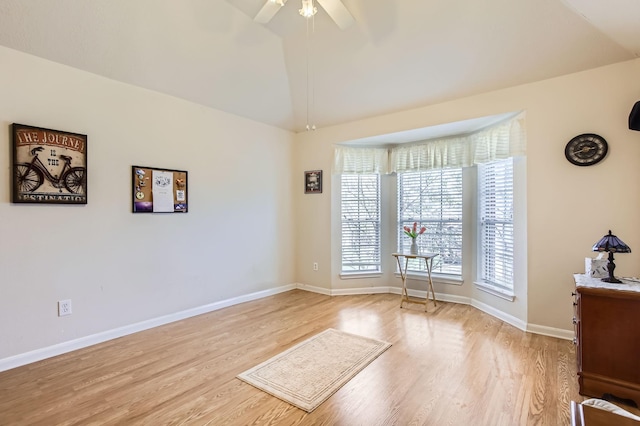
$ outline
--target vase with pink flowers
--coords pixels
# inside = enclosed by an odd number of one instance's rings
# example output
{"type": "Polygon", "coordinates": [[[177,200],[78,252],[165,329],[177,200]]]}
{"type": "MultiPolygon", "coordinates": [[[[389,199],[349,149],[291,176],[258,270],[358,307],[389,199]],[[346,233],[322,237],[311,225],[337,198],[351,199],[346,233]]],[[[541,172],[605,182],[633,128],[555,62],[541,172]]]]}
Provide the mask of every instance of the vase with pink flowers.
{"type": "Polygon", "coordinates": [[[417,244],[416,239],[419,235],[421,235],[426,231],[426,227],[422,226],[423,227],[418,228],[417,222],[414,222],[412,227],[406,226],[403,227],[404,233],[412,239],[412,243],[410,247],[410,254],[419,254],[419,248],[417,244]]]}

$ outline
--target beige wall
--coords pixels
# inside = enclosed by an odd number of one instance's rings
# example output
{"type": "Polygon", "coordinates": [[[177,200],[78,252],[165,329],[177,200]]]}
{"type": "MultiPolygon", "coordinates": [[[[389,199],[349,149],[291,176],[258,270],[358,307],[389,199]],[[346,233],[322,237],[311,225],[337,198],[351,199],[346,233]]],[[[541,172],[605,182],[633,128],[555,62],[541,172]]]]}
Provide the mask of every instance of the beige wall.
{"type": "Polygon", "coordinates": [[[634,253],[617,256],[617,274],[624,276],[640,276],[640,223],[637,212],[640,208],[640,132],[628,130],[627,120],[631,107],[640,97],[640,59],[588,71],[421,108],[349,123],[299,134],[295,145],[294,172],[298,177],[295,198],[297,216],[301,218],[296,235],[297,259],[296,276],[299,283],[320,287],[328,290],[399,285],[399,279],[386,276],[376,280],[339,280],[339,256],[334,242],[338,227],[330,225],[340,217],[332,210],[332,182],[331,169],[333,144],[373,136],[513,111],[526,111],[528,150],[526,162],[527,268],[526,286],[515,302],[508,302],[474,289],[465,270],[465,284],[461,287],[439,285],[436,291],[470,298],[476,302],[524,320],[530,328],[540,332],[550,329],[570,330],[572,314],[571,297],[573,273],[584,271],[584,257],[593,255],[590,247],[610,228],[630,246],[634,253]],[[597,133],[608,139],[610,151],[605,161],[591,167],[574,167],[564,158],[564,147],[573,136],[589,132],[597,133]],[[320,195],[303,195],[302,180],[303,170],[321,169],[325,171],[324,192],[320,195]],[[312,271],[312,262],[319,262],[319,271],[312,271]],[[526,300],[526,305],[513,310],[520,300],[526,300]]]}
{"type": "Polygon", "coordinates": [[[0,177],[0,296],[4,307],[0,311],[0,360],[33,351],[197,307],[294,283],[292,172],[293,134],[288,132],[146,90],[113,81],[0,47],[0,177]],[[10,203],[9,127],[12,122],[88,134],[88,204],[84,206],[24,205],[10,203]],[[131,214],[131,165],[181,169],[189,171],[189,212],[185,214],[131,214]],[[72,299],[73,315],[57,317],[57,300],[72,299]]]}
{"type": "Polygon", "coordinates": [[[68,342],[78,341],[155,318],[271,290],[295,282],[328,291],[397,286],[400,282],[389,273],[379,280],[339,280],[339,255],[335,248],[337,215],[331,210],[336,188],[330,173],[334,143],[522,109],[527,113],[528,151],[526,168],[527,270],[526,285],[514,304],[474,290],[466,270],[463,286],[438,285],[436,292],[472,300],[543,329],[570,329],[572,273],[582,271],[592,244],[610,228],[634,249],[634,253],[616,256],[619,275],[639,275],[640,226],[638,222],[640,167],[640,133],[627,130],[626,119],[633,103],[640,98],[640,59],[559,78],[296,135],[178,99],[123,84],[0,47],[0,122],[6,131],[0,133],[0,144],[6,155],[0,157],[0,287],[4,307],[0,311],[0,362],[68,342]],[[9,203],[9,124],[14,122],[88,134],[89,204],[85,206],[18,205],[9,203]],[[190,213],[183,215],[131,215],[130,166],[134,164],[189,170],[190,213]],[[610,154],[601,164],[581,169],[566,162],[562,151],[568,139],[583,132],[598,132],[610,142],[610,154]],[[303,171],[324,169],[324,193],[304,195],[303,171]],[[73,316],[57,318],[57,300],[73,299],[73,316]],[[319,262],[319,271],[312,271],[313,262],[319,262]]]}

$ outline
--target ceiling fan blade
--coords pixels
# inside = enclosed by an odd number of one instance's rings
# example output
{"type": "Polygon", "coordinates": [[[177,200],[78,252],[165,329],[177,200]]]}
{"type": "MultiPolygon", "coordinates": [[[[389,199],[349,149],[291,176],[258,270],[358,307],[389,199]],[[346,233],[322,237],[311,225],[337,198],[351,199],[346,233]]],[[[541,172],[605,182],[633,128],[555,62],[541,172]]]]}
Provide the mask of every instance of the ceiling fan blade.
{"type": "Polygon", "coordinates": [[[354,18],[342,2],[341,0],[317,0],[318,2],[327,13],[334,21],[341,30],[345,29],[352,25],[354,21],[354,18]]]}
{"type": "Polygon", "coordinates": [[[264,5],[255,17],[253,21],[264,24],[268,23],[280,9],[283,6],[275,2],[269,1],[271,0],[266,0],[264,5]]]}

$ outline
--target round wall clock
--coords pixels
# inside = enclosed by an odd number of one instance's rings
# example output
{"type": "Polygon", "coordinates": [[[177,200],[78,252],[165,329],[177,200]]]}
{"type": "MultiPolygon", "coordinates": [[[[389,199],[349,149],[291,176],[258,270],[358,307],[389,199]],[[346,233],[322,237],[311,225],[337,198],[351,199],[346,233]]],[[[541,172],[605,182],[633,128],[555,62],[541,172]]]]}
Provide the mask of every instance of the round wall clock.
{"type": "Polygon", "coordinates": [[[608,151],[608,145],[605,139],[597,134],[588,133],[579,135],[571,139],[567,144],[565,148],[565,155],[568,161],[575,165],[582,166],[588,166],[593,165],[601,161],[606,155],[608,151]]]}

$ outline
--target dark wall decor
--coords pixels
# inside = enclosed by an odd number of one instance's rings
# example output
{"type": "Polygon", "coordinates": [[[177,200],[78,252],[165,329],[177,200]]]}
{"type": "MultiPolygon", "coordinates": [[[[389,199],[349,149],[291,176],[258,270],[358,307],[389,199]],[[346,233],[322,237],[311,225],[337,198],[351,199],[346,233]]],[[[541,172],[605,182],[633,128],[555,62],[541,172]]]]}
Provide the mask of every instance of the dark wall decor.
{"type": "Polygon", "coordinates": [[[133,213],[184,213],[188,212],[188,171],[148,167],[138,166],[132,166],[132,193],[133,213]]]}
{"type": "Polygon", "coordinates": [[[87,204],[87,135],[36,127],[14,123],[12,127],[12,203],[42,203],[87,204]]]}
{"type": "Polygon", "coordinates": [[[608,143],[602,136],[591,133],[587,133],[576,136],[569,141],[565,147],[565,156],[570,163],[579,166],[589,166],[594,165],[603,160],[607,154],[608,150],[608,143]]]}
{"type": "Polygon", "coordinates": [[[305,194],[322,193],[322,170],[314,170],[312,171],[305,171],[305,194]]]}
{"type": "Polygon", "coordinates": [[[637,130],[640,131],[640,101],[639,101],[634,104],[634,105],[629,116],[629,129],[633,130],[637,130]]]}

